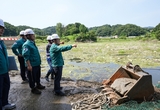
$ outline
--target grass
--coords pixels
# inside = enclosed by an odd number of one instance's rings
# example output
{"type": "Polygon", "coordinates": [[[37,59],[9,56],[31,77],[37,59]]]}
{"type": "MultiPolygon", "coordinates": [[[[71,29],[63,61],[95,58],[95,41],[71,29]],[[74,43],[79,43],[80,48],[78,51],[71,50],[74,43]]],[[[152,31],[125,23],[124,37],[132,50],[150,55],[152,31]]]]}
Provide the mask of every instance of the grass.
{"type": "MultiPolygon", "coordinates": [[[[98,41],[94,43],[80,43],[76,42],[76,43],[78,45],[77,48],[73,48],[73,49],[69,51],[63,52],[63,56],[65,60],[65,66],[69,66],[67,67],[71,69],[69,69],[65,70],[68,75],[70,73],[67,73],[73,69],[73,67],[69,67],[71,66],[66,63],[69,61],[74,61],[78,60],[80,62],[86,62],[91,63],[89,62],[96,63],[115,63],[120,65],[124,65],[129,61],[136,65],[137,64],[144,68],[151,67],[155,67],[160,66],[160,51],[159,46],[160,48],[160,42],[155,40],[153,41],[142,41],[134,39],[98,39],[98,41]]],[[[46,61],[46,57],[45,50],[47,43],[48,42],[43,43],[42,41],[41,43],[37,43],[37,45],[40,51],[42,62],[42,72],[47,72],[48,68],[45,68],[49,66],[48,65],[46,61]]],[[[67,45],[75,43],[75,42],[68,42],[63,45],[67,45]]],[[[9,55],[13,55],[12,51],[9,49],[8,51],[9,55]]]]}
{"type": "Polygon", "coordinates": [[[129,61],[133,62],[133,64],[138,64],[143,67],[152,67],[159,66],[160,60],[159,48],[160,44],[159,41],[153,42],[136,41],[134,40],[116,40],[112,39],[114,40],[108,40],[100,42],[92,43],[77,43],[78,47],[71,50],[63,53],[64,58],[67,60],[75,58],[81,59],[81,61],[86,62],[106,63],[112,62],[117,64],[124,65],[129,61]]]}

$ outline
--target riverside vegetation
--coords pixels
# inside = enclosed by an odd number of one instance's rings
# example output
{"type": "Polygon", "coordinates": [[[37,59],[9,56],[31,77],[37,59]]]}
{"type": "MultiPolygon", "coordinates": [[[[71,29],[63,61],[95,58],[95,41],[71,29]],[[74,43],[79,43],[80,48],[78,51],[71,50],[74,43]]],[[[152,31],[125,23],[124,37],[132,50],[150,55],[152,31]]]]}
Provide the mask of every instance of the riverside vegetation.
{"type": "MultiPolygon", "coordinates": [[[[63,75],[67,77],[68,77],[74,74],[71,71],[76,68],[74,65],[67,64],[69,63],[67,62],[72,62],[74,61],[80,63],[80,62],[95,63],[103,63],[107,64],[108,63],[112,63],[121,65],[125,65],[128,61],[132,62],[133,64],[137,64],[141,66],[142,68],[159,67],[160,59],[160,41],[156,40],[152,40],[148,41],[147,40],[143,41],[144,40],[128,39],[115,39],[101,38],[103,39],[98,39],[98,41],[93,43],[81,43],[77,42],[78,45],[79,46],[71,51],[62,53],[65,60],[65,67],[68,69],[64,69],[63,75]]],[[[40,43],[42,42],[38,40],[37,45],[40,51],[42,62],[42,73],[46,73],[46,72],[48,69],[48,65],[46,61],[45,48],[46,44],[47,46],[47,42],[45,43],[40,43]]],[[[81,75],[77,78],[81,78],[85,75],[87,75],[90,73],[86,73],[86,74],[81,75]]],[[[74,42],[65,42],[64,46],[72,43],[74,42]]],[[[13,55],[13,54],[10,49],[9,51],[9,55],[13,55]]]]}
{"type": "MultiPolygon", "coordinates": [[[[63,73],[63,77],[69,77],[74,75],[75,74],[71,72],[74,68],[81,69],[81,68],[69,64],[68,62],[74,62],[80,63],[84,62],[91,63],[103,64],[104,63],[106,64],[111,62],[117,64],[121,65],[125,65],[130,60],[133,64],[137,64],[144,68],[151,67],[159,67],[160,59],[160,48],[159,50],[160,45],[160,41],[153,39],[155,40],[138,40],[135,38],[117,39],[103,38],[99,38],[98,37],[97,42],[91,43],[90,42],[86,43],[81,43],[77,42],[78,46],[78,47],[68,52],[64,52],[63,54],[65,61],[65,66],[63,73]]],[[[109,109],[113,110],[117,110],[124,109],[122,110],[135,109],[148,109],[150,110],[159,109],[159,101],[155,102],[144,102],[141,104],[136,103],[138,102],[131,101],[124,104],[112,108],[108,108],[108,106],[104,105],[103,108],[104,110],[109,109]]],[[[48,65],[46,61],[45,48],[47,44],[47,42],[43,40],[43,41],[38,39],[36,42],[40,52],[42,61],[42,73],[45,73],[41,75],[44,76],[48,69],[48,65]]],[[[90,70],[88,73],[75,76],[73,77],[76,77],[80,79],[85,76],[89,75],[90,70]]],[[[65,42],[64,46],[65,45],[71,44],[74,42],[65,42]]],[[[9,48],[8,51],[9,55],[13,55],[13,54],[9,48]]]]}

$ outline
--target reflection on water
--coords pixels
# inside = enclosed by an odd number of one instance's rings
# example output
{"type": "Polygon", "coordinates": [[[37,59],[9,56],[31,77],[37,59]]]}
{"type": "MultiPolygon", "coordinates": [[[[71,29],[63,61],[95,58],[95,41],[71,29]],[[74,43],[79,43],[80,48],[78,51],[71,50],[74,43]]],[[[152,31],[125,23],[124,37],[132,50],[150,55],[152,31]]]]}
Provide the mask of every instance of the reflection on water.
{"type": "Polygon", "coordinates": [[[158,81],[160,81],[160,67],[156,67],[158,68],[144,68],[142,69],[152,75],[152,82],[154,85],[158,84],[158,81]]]}
{"type": "MultiPolygon", "coordinates": [[[[83,77],[82,79],[92,81],[96,81],[100,82],[104,79],[108,79],[120,66],[120,65],[112,63],[105,64],[99,63],[91,63],[83,62],[79,63],[75,62],[68,62],[68,64],[73,65],[76,67],[78,67],[78,68],[73,70],[73,73],[78,74],[92,73],[88,76],[88,75],[83,77]]],[[[71,76],[72,79],[76,79],[76,78],[71,76]]]]}
{"type": "MultiPolygon", "coordinates": [[[[90,81],[96,81],[100,82],[104,79],[107,79],[112,76],[115,72],[121,65],[116,64],[112,63],[105,64],[101,63],[95,63],[79,62],[81,63],[73,62],[68,62],[69,65],[74,65],[72,66],[77,67],[76,69],[72,70],[73,73],[79,75],[80,73],[83,76],[82,79],[90,81]],[[90,74],[84,75],[82,74],[85,74],[88,73],[90,74]]],[[[145,71],[152,75],[152,81],[154,85],[158,83],[159,80],[160,82],[160,67],[158,68],[141,68],[145,71]]],[[[74,76],[70,76],[72,79],[76,80],[76,77],[74,76]]]]}

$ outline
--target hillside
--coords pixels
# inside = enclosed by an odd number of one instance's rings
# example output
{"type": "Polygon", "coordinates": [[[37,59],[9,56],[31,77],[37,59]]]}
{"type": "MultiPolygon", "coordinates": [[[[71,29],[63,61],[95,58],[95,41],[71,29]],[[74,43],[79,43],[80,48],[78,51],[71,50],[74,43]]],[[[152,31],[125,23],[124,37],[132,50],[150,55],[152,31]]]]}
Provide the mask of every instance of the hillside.
{"type": "MultiPolygon", "coordinates": [[[[130,24],[122,25],[121,24],[113,25],[106,24],[101,26],[89,27],[91,28],[86,27],[84,24],[78,23],[72,24],[68,24],[68,25],[64,27],[61,23],[58,23],[57,22],[57,26],[50,26],[42,29],[38,28],[35,28],[28,26],[23,25],[19,26],[15,26],[9,23],[5,22],[6,30],[5,28],[4,36],[17,36],[21,30],[26,30],[24,29],[29,28],[33,29],[36,34],[36,35],[43,36],[50,35],[54,33],[56,33],[56,27],[58,28],[62,29],[61,30],[61,35],[64,36],[72,35],[77,34],[82,32],[85,33],[89,31],[95,33],[96,36],[100,36],[102,37],[118,35],[119,36],[137,36],[146,35],[146,33],[150,32],[155,28],[150,26],[146,27],[141,27],[134,24],[130,24]],[[59,26],[58,24],[60,24],[61,27],[57,27],[58,26],[59,26]]],[[[60,33],[58,32],[57,32],[58,34],[60,33]]]]}

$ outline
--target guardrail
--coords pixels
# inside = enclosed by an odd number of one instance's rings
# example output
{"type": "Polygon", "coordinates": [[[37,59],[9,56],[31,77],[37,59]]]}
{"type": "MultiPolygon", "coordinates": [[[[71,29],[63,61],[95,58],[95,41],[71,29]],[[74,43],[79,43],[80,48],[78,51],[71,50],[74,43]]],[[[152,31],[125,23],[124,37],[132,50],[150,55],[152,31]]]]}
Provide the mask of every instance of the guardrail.
{"type": "Polygon", "coordinates": [[[20,38],[16,37],[0,37],[0,40],[3,40],[8,49],[10,49],[14,42],[20,38]]]}
{"type": "Polygon", "coordinates": [[[0,40],[10,40],[8,41],[13,40],[18,40],[18,38],[16,37],[0,37],[0,40]]]}

